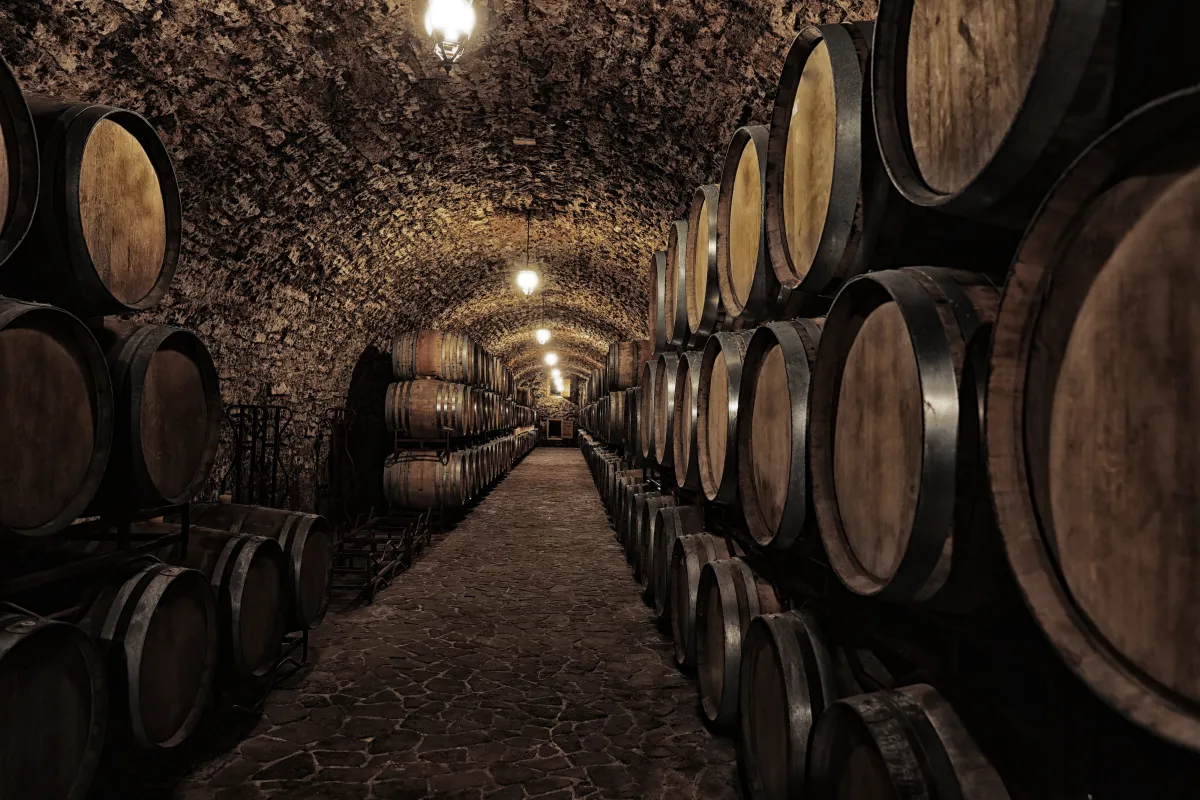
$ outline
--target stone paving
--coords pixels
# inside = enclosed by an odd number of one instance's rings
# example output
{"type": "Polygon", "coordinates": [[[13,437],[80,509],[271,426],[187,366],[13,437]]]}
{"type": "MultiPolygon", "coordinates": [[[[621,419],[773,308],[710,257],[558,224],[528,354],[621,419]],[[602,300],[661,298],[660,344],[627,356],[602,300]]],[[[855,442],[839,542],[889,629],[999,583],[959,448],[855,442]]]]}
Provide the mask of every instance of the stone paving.
{"type": "Polygon", "coordinates": [[[291,686],[271,693],[261,725],[233,751],[195,770],[175,795],[184,800],[474,798],[513,800],[520,798],[737,798],[734,743],[708,733],[697,716],[695,685],[674,669],[668,641],[653,628],[650,612],[640,599],[578,450],[540,448],[531,453],[456,529],[442,539],[369,607],[330,616],[315,637],[314,667],[291,686]]]}

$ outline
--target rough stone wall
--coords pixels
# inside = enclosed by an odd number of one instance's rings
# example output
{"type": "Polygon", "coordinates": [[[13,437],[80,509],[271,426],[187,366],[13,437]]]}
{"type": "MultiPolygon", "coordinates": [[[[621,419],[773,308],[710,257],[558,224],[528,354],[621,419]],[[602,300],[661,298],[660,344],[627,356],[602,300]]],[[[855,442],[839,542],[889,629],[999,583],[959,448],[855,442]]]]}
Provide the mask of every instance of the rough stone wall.
{"type": "MultiPolygon", "coordinates": [[[[358,356],[403,329],[433,325],[468,332],[526,377],[541,367],[542,350],[532,339],[532,328],[548,322],[565,365],[583,371],[601,362],[607,341],[640,336],[645,326],[647,262],[696,185],[713,180],[734,127],[766,119],[778,69],[794,31],[809,23],[873,17],[876,0],[747,0],[735,3],[631,0],[490,0],[476,3],[479,19],[463,63],[448,77],[435,62],[421,23],[425,0],[10,0],[0,6],[0,51],[28,90],[136,109],[157,126],[175,160],[185,203],[185,239],[178,277],[166,301],[147,318],[197,329],[215,353],[227,402],[274,401],[294,407],[296,435],[312,436],[323,409],[343,404],[358,356]],[[525,262],[528,218],[532,261],[544,277],[540,294],[528,300],[515,289],[512,276],[525,262]],[[514,146],[513,136],[536,138],[534,147],[514,146]]],[[[306,443],[292,465],[302,471],[312,458],[306,443]]]]}

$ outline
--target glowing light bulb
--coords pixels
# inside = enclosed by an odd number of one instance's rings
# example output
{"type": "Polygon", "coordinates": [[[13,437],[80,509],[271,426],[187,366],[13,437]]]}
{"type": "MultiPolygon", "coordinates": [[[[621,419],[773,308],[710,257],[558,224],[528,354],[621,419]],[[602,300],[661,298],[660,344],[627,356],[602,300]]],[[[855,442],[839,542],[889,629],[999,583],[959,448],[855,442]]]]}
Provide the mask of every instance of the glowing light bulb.
{"type": "Polygon", "coordinates": [[[561,371],[557,368],[551,369],[551,376],[556,379],[561,383],[561,371]]]}
{"type": "Polygon", "coordinates": [[[544,328],[536,330],[535,336],[538,343],[544,345],[551,339],[551,330],[544,328]]]}
{"type": "Polygon", "coordinates": [[[437,32],[440,38],[451,42],[460,43],[468,38],[474,26],[476,18],[470,0],[432,0],[425,16],[425,27],[428,35],[433,36],[437,32]]]}
{"type": "Polygon", "coordinates": [[[527,296],[532,294],[538,285],[539,279],[538,275],[535,271],[529,270],[521,270],[517,276],[517,283],[522,292],[527,296]]]}
{"type": "Polygon", "coordinates": [[[552,367],[556,365],[558,361],[558,357],[556,353],[550,352],[545,355],[544,360],[547,365],[552,367]]]}

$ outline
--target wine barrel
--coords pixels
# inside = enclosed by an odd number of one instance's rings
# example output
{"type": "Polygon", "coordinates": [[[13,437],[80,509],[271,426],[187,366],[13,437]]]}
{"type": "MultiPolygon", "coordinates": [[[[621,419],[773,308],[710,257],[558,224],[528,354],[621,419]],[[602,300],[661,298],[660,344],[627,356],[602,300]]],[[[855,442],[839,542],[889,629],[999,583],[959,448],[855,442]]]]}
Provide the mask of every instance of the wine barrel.
{"type": "Polygon", "coordinates": [[[697,663],[696,636],[696,608],[701,570],[708,562],[731,558],[734,554],[724,538],[704,533],[677,537],[670,561],[670,615],[675,661],[681,669],[690,672],[696,669],[697,663]]]}
{"type": "Polygon", "coordinates": [[[625,518],[621,522],[622,528],[620,537],[628,562],[632,564],[635,554],[635,546],[637,538],[637,528],[640,523],[645,502],[650,498],[660,496],[661,492],[654,483],[645,483],[640,490],[635,490],[631,495],[625,518]]]}
{"type": "Polygon", "coordinates": [[[442,439],[449,435],[465,435],[479,429],[478,421],[472,419],[472,405],[478,406],[474,394],[467,386],[435,380],[416,380],[389,384],[385,397],[385,422],[388,430],[413,439],[442,439]]]}
{"type": "Polygon", "coordinates": [[[0,268],[23,241],[33,221],[37,205],[40,179],[40,167],[37,140],[31,114],[18,82],[6,63],[0,57],[0,268]]]}
{"type": "MultiPolygon", "coordinates": [[[[221,665],[227,674],[241,678],[263,676],[272,670],[280,654],[287,619],[286,562],[282,548],[275,540],[264,537],[190,526],[186,557],[181,554],[179,544],[168,547],[160,554],[164,562],[197,570],[209,580],[216,601],[221,643],[221,665]]],[[[133,527],[137,533],[157,535],[178,534],[181,525],[168,523],[139,523],[133,527]]]]}
{"type": "MultiPolygon", "coordinates": [[[[329,524],[322,516],[286,510],[239,504],[193,505],[192,523],[205,527],[272,538],[279,542],[287,560],[287,584],[289,588],[289,630],[313,629],[321,623],[328,606],[332,561],[333,535],[329,524]]],[[[388,475],[385,471],[385,489],[388,475]]]]}
{"type": "Polygon", "coordinates": [[[717,254],[720,301],[731,327],[742,328],[757,324],[783,308],[790,293],[781,287],[772,268],[767,254],[764,203],[767,158],[768,129],[763,126],[740,127],[735,133],[728,149],[721,175],[718,208],[717,254]]]}
{"type": "Polygon", "coordinates": [[[144,560],[127,566],[117,579],[103,586],[80,625],[98,643],[107,661],[111,714],[121,733],[143,749],[170,749],[183,743],[195,729],[208,703],[218,662],[219,624],[212,590],[206,577],[196,570],[166,565],[155,560],[144,560]]]}
{"type": "Polygon", "coordinates": [[[116,406],[113,453],[106,476],[91,509],[93,513],[161,507],[189,501],[203,488],[213,468],[223,415],[218,375],[207,346],[192,332],[171,326],[141,325],[109,319],[95,333],[108,363],[116,406]]]}
{"type": "Polygon", "coordinates": [[[4,713],[0,715],[0,798],[44,798],[48,800],[82,800],[87,794],[103,747],[107,725],[108,691],[102,659],[93,641],[74,625],[19,613],[0,613],[0,698],[4,698],[4,713]]]}
{"type": "Polygon", "coordinates": [[[661,506],[655,517],[651,540],[654,550],[651,578],[656,621],[660,624],[669,628],[671,595],[670,586],[670,564],[675,542],[680,536],[702,533],[705,522],[702,507],[694,505],[661,506]]]}
{"type": "Polygon", "coordinates": [[[730,729],[737,721],[741,678],[742,642],[752,619],[760,614],[777,613],[782,609],[773,587],[754,572],[744,560],[737,558],[709,561],[703,566],[698,583],[694,625],[696,657],[702,710],[707,720],[719,729],[730,729]]]}
{"type": "Polygon", "coordinates": [[[898,689],[855,696],[834,703],[826,708],[815,725],[810,749],[806,797],[823,800],[850,798],[857,800],[914,800],[918,798],[953,797],[965,800],[1010,800],[1006,787],[986,756],[980,751],[950,705],[935,689],[923,683],[898,689]]]}
{"type": "Polygon", "coordinates": [[[671,467],[674,463],[674,413],[677,375],[680,361],[680,357],[672,353],[662,353],[659,358],[657,369],[655,373],[653,426],[655,447],[655,459],[661,467],[671,467]]]}
{"type": "Polygon", "coordinates": [[[33,223],[25,240],[0,271],[0,292],[12,296],[53,303],[83,315],[90,316],[149,309],[157,304],[170,286],[177,264],[181,242],[182,214],[178,185],[168,152],[153,127],[135,112],[89,103],[71,103],[32,94],[25,96],[34,121],[42,163],[39,196],[33,223]]]}
{"type": "Polygon", "coordinates": [[[642,391],[639,409],[639,417],[640,451],[643,459],[655,461],[654,417],[655,409],[655,397],[654,392],[658,370],[659,361],[655,359],[646,362],[642,368],[640,386],[642,391]]]}
{"type": "Polygon", "coordinates": [[[661,494],[659,496],[646,499],[643,505],[636,529],[635,556],[633,563],[635,579],[641,584],[644,596],[648,602],[653,602],[654,576],[657,569],[654,559],[657,551],[654,536],[656,531],[655,522],[660,509],[677,505],[677,502],[673,496],[661,494]]]}
{"type": "Polygon", "coordinates": [[[607,363],[610,391],[624,390],[636,386],[640,377],[642,364],[652,357],[652,343],[648,341],[622,341],[609,344],[607,363]]]}
{"type": "Polygon", "coordinates": [[[828,292],[843,281],[871,267],[871,255],[882,228],[880,211],[890,190],[887,175],[876,165],[869,107],[863,103],[873,22],[808,26],[797,35],[784,61],[776,92],[767,147],[765,202],[767,245],[776,276],[782,284],[805,293],[828,292]]]}
{"type": "Polygon", "coordinates": [[[0,298],[0,439],[5,451],[0,463],[0,526],[17,534],[32,537],[50,535],[67,526],[85,510],[99,489],[110,455],[113,438],[113,393],[103,353],[92,334],[78,319],[59,309],[0,298]]]}
{"type": "Polygon", "coordinates": [[[810,745],[813,728],[827,707],[843,695],[844,686],[838,678],[832,653],[818,620],[811,612],[799,610],[758,616],[752,620],[742,642],[743,655],[739,701],[740,715],[741,763],[750,797],[756,800],[786,800],[804,795],[810,745]]]}
{"type": "Polygon", "coordinates": [[[689,212],[687,247],[687,322],[692,341],[700,342],[724,326],[724,311],[720,302],[720,287],[717,264],[719,186],[710,184],[698,187],[693,194],[689,212]]]}
{"type": "Polygon", "coordinates": [[[626,452],[634,466],[640,466],[643,461],[641,454],[641,433],[640,429],[642,402],[642,391],[639,385],[625,390],[625,428],[623,436],[626,452]]]}
{"type": "Polygon", "coordinates": [[[737,438],[739,419],[739,394],[741,386],[743,358],[753,331],[731,333],[719,333],[710,338],[703,352],[699,374],[696,407],[697,413],[695,446],[699,484],[708,500],[729,504],[737,501],[737,438]]]}
{"type": "Polygon", "coordinates": [[[787,550],[816,523],[810,499],[809,430],[811,378],[821,334],[821,320],[801,319],[770,323],[756,330],[749,343],[743,360],[739,407],[740,421],[737,431],[738,464],[737,477],[743,514],[749,531],[759,544],[787,550]]]}
{"type": "Polygon", "coordinates": [[[639,470],[639,474],[626,477],[620,483],[618,487],[618,497],[615,509],[612,515],[613,521],[614,535],[624,548],[628,530],[628,521],[631,511],[630,505],[636,492],[643,490],[647,484],[639,470]]]}
{"type": "Polygon", "coordinates": [[[687,241],[688,225],[686,221],[673,221],[669,227],[666,251],[665,295],[666,333],[668,345],[681,349],[687,346],[690,338],[687,323],[687,241]]]}
{"type": "Polygon", "coordinates": [[[697,351],[687,351],[679,360],[676,380],[675,402],[672,412],[674,433],[673,437],[675,478],[679,489],[698,490],[700,486],[697,439],[699,390],[703,352],[697,351]]]}
{"type": "Polygon", "coordinates": [[[987,398],[987,460],[993,499],[1009,560],[1030,610],[1064,660],[1101,698],[1144,727],[1177,744],[1200,751],[1200,684],[1192,667],[1200,653],[1200,601],[1188,588],[1198,567],[1194,546],[1196,493],[1192,480],[1200,454],[1191,435],[1197,367],[1191,324],[1200,290],[1194,273],[1200,193],[1200,90],[1190,90],[1147,106],[1097,141],[1061,179],[1027,232],[995,321],[987,398]]]}
{"type": "Polygon", "coordinates": [[[969,565],[960,563],[960,536],[970,538],[974,531],[960,512],[980,499],[969,494],[979,483],[963,478],[978,467],[978,442],[959,442],[960,416],[976,410],[960,408],[960,386],[967,346],[977,329],[993,319],[1000,294],[985,277],[950,270],[908,268],[865,275],[846,283],[826,318],[813,378],[810,427],[813,501],[827,558],[842,582],[855,593],[903,601],[931,602],[950,610],[962,610],[956,592],[973,588],[969,565]]]}
{"type": "Polygon", "coordinates": [[[999,220],[1020,229],[1034,212],[1057,177],[1106,127],[1147,101],[1195,84],[1200,78],[1200,59],[1190,33],[1199,20],[1194,4],[1092,0],[1005,0],[967,8],[952,0],[884,0],[879,7],[871,72],[874,118],[883,160],[897,188],[916,205],[939,207],[954,214],[999,220]]]}
{"type": "Polygon", "coordinates": [[[401,382],[421,378],[436,378],[453,383],[466,384],[473,376],[475,385],[485,389],[490,388],[494,382],[492,378],[492,358],[488,355],[484,360],[484,375],[472,376],[472,343],[467,337],[460,334],[435,330],[424,329],[401,334],[394,339],[392,345],[392,361],[394,377],[401,382]]]}
{"type": "Polygon", "coordinates": [[[651,257],[648,323],[648,336],[655,354],[663,352],[669,345],[667,330],[667,285],[666,281],[667,267],[667,251],[655,251],[651,257]]]}

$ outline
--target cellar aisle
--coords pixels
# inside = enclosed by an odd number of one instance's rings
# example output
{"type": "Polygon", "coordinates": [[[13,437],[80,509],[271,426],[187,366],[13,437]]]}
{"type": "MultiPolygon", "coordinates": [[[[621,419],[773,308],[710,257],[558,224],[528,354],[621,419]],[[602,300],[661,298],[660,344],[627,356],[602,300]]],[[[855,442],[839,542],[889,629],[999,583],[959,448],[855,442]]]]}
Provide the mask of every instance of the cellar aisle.
{"type": "Polygon", "coordinates": [[[696,714],[695,685],[674,669],[668,642],[653,627],[650,610],[641,602],[581,455],[576,449],[535,449],[464,521],[368,607],[345,614],[332,614],[316,635],[316,666],[295,687],[272,693],[262,725],[233,752],[199,768],[176,794],[187,800],[269,798],[637,798],[720,798],[737,796],[733,743],[707,733],[696,714]]]}

